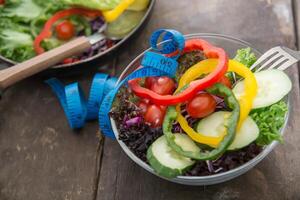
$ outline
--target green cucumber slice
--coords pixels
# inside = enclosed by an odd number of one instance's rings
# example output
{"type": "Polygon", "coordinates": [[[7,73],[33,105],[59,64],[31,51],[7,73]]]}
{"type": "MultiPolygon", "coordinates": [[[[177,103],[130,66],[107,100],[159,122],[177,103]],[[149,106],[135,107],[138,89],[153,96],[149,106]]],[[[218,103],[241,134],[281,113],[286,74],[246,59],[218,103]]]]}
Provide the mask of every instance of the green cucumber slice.
{"type": "MultiPolygon", "coordinates": [[[[147,153],[147,158],[151,166],[154,170],[158,174],[167,178],[173,178],[177,176],[182,174],[192,166],[196,162],[191,159],[183,156],[174,151],[168,144],[165,136],[163,135],[153,142],[153,144],[148,148],[147,153]]],[[[184,134],[174,134],[176,138],[177,142],[183,146],[184,149],[194,150],[198,147],[191,140],[188,136],[184,136],[184,134]]]]}
{"type": "Polygon", "coordinates": [[[129,10],[137,11],[141,11],[145,9],[146,9],[150,1],[151,0],[136,0],[126,9],[129,10]]]}
{"type": "MultiPolygon", "coordinates": [[[[225,126],[226,124],[226,119],[230,116],[230,112],[222,111],[218,111],[220,112],[216,112],[209,116],[201,120],[197,125],[197,132],[200,132],[208,136],[221,136],[226,130],[225,126]]],[[[248,145],[252,142],[256,140],[256,139],[259,135],[259,129],[257,125],[254,120],[250,117],[248,116],[245,120],[241,127],[237,132],[233,141],[227,150],[234,150],[242,148],[248,145]]]]}
{"type": "MultiPolygon", "coordinates": [[[[286,95],[291,91],[292,85],[291,81],[287,75],[282,71],[277,69],[268,69],[270,70],[266,70],[255,73],[254,74],[256,78],[258,86],[258,91],[257,95],[254,100],[253,104],[253,108],[255,109],[269,106],[279,101],[286,95]]],[[[244,92],[244,81],[240,81],[242,82],[237,83],[235,87],[233,88],[233,92],[238,99],[244,92]]]]}
{"type": "Polygon", "coordinates": [[[177,145],[181,147],[182,150],[191,152],[196,153],[200,152],[200,149],[196,144],[188,135],[184,134],[177,134],[179,133],[173,135],[175,135],[174,141],[177,145]]]}
{"type": "Polygon", "coordinates": [[[122,38],[124,37],[138,25],[144,16],[145,12],[143,11],[132,11],[126,10],[118,19],[110,23],[108,23],[106,31],[106,35],[109,37],[114,38],[122,38]]]}

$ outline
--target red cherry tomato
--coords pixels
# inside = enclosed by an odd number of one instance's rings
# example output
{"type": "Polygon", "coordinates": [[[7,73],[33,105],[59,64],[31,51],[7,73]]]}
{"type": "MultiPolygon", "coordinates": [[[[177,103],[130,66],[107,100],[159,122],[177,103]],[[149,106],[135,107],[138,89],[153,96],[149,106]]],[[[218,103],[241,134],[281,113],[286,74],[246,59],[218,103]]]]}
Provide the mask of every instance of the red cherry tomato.
{"type": "Polygon", "coordinates": [[[168,106],[164,106],[160,105],[160,109],[164,112],[166,111],[167,107],[168,106]]]}
{"type": "Polygon", "coordinates": [[[150,105],[147,109],[147,110],[144,117],[145,121],[151,124],[151,127],[160,127],[162,125],[165,113],[160,107],[161,106],[154,105],[150,105]]]}
{"type": "Polygon", "coordinates": [[[140,101],[137,105],[141,110],[142,114],[145,114],[147,110],[148,106],[148,104],[142,101],[140,101]]]}
{"type": "Polygon", "coordinates": [[[68,64],[77,62],[80,60],[77,58],[67,58],[63,60],[62,63],[64,64],[68,64]]]}
{"type": "Polygon", "coordinates": [[[150,103],[150,100],[146,98],[142,98],[140,101],[145,103],[148,104],[150,103]]]}
{"type": "Polygon", "coordinates": [[[63,60],[63,64],[66,64],[73,63],[73,58],[67,58],[63,60]]]}
{"type": "Polygon", "coordinates": [[[4,5],[5,4],[5,0],[0,0],[0,5],[4,5]]]}
{"type": "Polygon", "coordinates": [[[232,88],[232,84],[229,78],[225,76],[221,77],[222,78],[218,81],[221,83],[231,89],[232,88]]]}
{"type": "Polygon", "coordinates": [[[210,114],[215,111],[216,106],[216,102],[212,95],[205,93],[201,93],[196,96],[189,102],[188,102],[186,107],[189,115],[194,118],[201,118],[206,116],[210,114]]]}
{"type": "Polygon", "coordinates": [[[60,23],[55,27],[56,33],[57,38],[63,40],[68,40],[72,38],[75,34],[75,29],[73,24],[69,21],[66,20],[60,23]]]}
{"type": "Polygon", "coordinates": [[[167,77],[158,77],[154,83],[152,84],[151,89],[153,91],[158,94],[163,95],[165,95],[172,94],[175,88],[175,83],[171,78],[167,77]]]}
{"type": "Polygon", "coordinates": [[[151,86],[155,83],[157,78],[155,77],[147,77],[145,80],[145,88],[151,89],[151,86]]]}

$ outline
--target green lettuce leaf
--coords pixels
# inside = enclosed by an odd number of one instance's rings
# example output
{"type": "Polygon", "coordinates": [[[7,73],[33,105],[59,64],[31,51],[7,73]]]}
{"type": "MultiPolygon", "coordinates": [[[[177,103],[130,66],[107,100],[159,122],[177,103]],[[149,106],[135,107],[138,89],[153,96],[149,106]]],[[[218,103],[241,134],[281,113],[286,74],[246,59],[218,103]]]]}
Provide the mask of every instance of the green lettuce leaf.
{"type": "Polygon", "coordinates": [[[5,57],[15,61],[20,62],[30,58],[34,56],[35,54],[33,47],[33,38],[30,33],[30,29],[28,27],[17,24],[6,18],[2,18],[0,24],[0,54],[5,57]]]}
{"type": "Polygon", "coordinates": [[[114,8],[119,4],[121,0],[60,0],[64,3],[68,5],[73,5],[80,6],[92,9],[105,10],[109,10],[114,8]]]}
{"type": "Polygon", "coordinates": [[[254,53],[252,52],[250,47],[246,48],[245,48],[237,50],[236,56],[235,56],[234,60],[235,60],[245,65],[245,66],[250,67],[251,67],[253,63],[254,64],[257,59],[254,53]]]}
{"type": "Polygon", "coordinates": [[[288,110],[287,105],[283,100],[279,101],[279,102],[272,105],[268,107],[258,109],[251,111],[250,115],[255,122],[256,122],[258,126],[260,131],[259,136],[256,140],[257,144],[262,146],[267,145],[276,140],[280,142],[284,141],[283,140],[282,137],[279,132],[283,125],[285,121],[285,116],[288,110]]]}
{"type": "MultiPolygon", "coordinates": [[[[239,49],[237,50],[236,55],[233,59],[243,64],[248,67],[250,67],[257,59],[254,53],[252,52],[250,47],[246,48],[239,49]]],[[[237,79],[242,78],[236,74],[232,72],[229,72],[225,74],[231,81],[232,82],[233,82],[237,79]],[[235,74],[236,79],[234,77],[235,74]]]]}
{"type": "Polygon", "coordinates": [[[2,7],[0,11],[0,18],[5,17],[7,17],[12,19],[15,21],[29,22],[38,16],[42,13],[42,8],[36,4],[35,4],[33,0],[9,0],[4,4],[6,5],[2,7]]]}

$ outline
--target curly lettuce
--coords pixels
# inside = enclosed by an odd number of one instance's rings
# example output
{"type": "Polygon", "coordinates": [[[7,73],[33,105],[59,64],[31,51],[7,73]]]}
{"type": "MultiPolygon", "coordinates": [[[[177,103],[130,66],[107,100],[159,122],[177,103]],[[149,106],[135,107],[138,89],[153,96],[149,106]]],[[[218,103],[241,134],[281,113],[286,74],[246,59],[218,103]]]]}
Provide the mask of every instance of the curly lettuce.
{"type": "Polygon", "coordinates": [[[73,5],[80,6],[92,9],[105,10],[110,10],[114,8],[119,4],[121,0],[88,0],[90,1],[82,0],[62,0],[62,2],[68,5],[73,5]]]}
{"type": "Polygon", "coordinates": [[[245,66],[250,67],[255,63],[257,59],[254,53],[252,52],[250,47],[246,48],[244,48],[237,50],[236,56],[234,57],[234,61],[235,60],[245,65],[245,66]]]}
{"type": "Polygon", "coordinates": [[[29,22],[38,16],[42,13],[42,7],[41,7],[35,3],[34,2],[33,0],[7,0],[5,4],[0,10],[0,18],[5,17],[13,19],[15,21],[29,22]]]}
{"type": "Polygon", "coordinates": [[[276,140],[280,142],[284,141],[283,140],[282,137],[280,133],[280,130],[284,124],[287,111],[288,110],[287,105],[283,100],[279,101],[279,102],[267,107],[254,110],[250,113],[250,115],[254,121],[255,121],[259,128],[260,134],[259,132],[259,136],[256,140],[256,143],[261,146],[267,145],[276,140]]]}
{"type": "Polygon", "coordinates": [[[30,33],[30,29],[28,27],[18,24],[14,23],[8,19],[4,18],[2,18],[0,24],[0,54],[3,56],[18,62],[28,59],[34,56],[35,54],[33,47],[33,38],[30,33]]]}

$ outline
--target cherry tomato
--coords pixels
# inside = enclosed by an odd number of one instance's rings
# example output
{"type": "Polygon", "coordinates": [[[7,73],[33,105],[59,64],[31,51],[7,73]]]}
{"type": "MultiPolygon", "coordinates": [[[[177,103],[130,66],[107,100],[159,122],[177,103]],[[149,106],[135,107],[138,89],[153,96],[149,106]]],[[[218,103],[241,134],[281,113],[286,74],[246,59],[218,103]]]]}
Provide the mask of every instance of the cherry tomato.
{"type": "Polygon", "coordinates": [[[150,105],[147,109],[147,110],[144,117],[145,121],[151,124],[151,127],[160,127],[162,125],[165,113],[165,111],[161,110],[160,106],[154,105],[150,105]]]}
{"type": "Polygon", "coordinates": [[[67,58],[63,60],[63,64],[68,64],[77,62],[80,60],[77,58],[67,58]]]}
{"type": "Polygon", "coordinates": [[[63,64],[66,64],[73,63],[73,58],[67,58],[63,60],[63,64]]]}
{"type": "Polygon", "coordinates": [[[215,111],[216,106],[216,102],[212,95],[205,93],[201,93],[196,96],[190,101],[187,104],[186,108],[189,115],[194,118],[201,118],[206,116],[210,114],[215,111]]]}
{"type": "Polygon", "coordinates": [[[160,105],[160,109],[164,112],[166,111],[167,107],[168,106],[164,106],[160,105]]]}
{"type": "Polygon", "coordinates": [[[231,89],[232,88],[232,84],[230,80],[227,76],[225,76],[221,77],[222,78],[218,81],[221,83],[231,89]]]}
{"type": "Polygon", "coordinates": [[[165,95],[172,94],[175,88],[175,83],[171,78],[167,77],[158,77],[154,83],[152,84],[151,89],[153,91],[158,94],[163,95],[165,95]]]}
{"type": "Polygon", "coordinates": [[[151,89],[152,85],[155,83],[157,78],[155,77],[147,77],[145,80],[145,88],[151,89]]]}
{"type": "Polygon", "coordinates": [[[141,110],[142,114],[145,114],[147,110],[148,106],[148,104],[142,101],[140,101],[137,105],[141,110]]]}
{"type": "Polygon", "coordinates": [[[146,103],[146,104],[150,104],[150,100],[146,98],[143,98],[139,101],[146,103]]]}
{"type": "Polygon", "coordinates": [[[5,0],[0,0],[0,5],[4,5],[5,4],[5,0]]]}
{"type": "Polygon", "coordinates": [[[72,38],[75,34],[75,29],[73,24],[69,21],[66,20],[60,23],[55,27],[56,33],[57,38],[63,40],[68,40],[72,38]]]}

